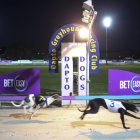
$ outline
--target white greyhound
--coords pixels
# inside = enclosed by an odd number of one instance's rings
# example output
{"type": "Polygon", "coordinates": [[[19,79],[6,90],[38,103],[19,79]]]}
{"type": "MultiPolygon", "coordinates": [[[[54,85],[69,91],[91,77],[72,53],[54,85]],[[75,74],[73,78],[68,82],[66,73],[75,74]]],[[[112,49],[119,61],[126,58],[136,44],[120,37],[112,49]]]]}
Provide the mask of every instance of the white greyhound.
{"type": "Polygon", "coordinates": [[[18,107],[23,107],[25,116],[27,113],[28,112],[32,113],[31,114],[30,118],[28,119],[32,119],[32,118],[37,112],[40,108],[45,108],[47,107],[55,101],[58,100],[62,99],[61,98],[60,96],[56,94],[47,98],[46,98],[43,96],[34,94],[30,94],[23,100],[22,100],[20,104],[17,104],[12,101],[11,102],[13,106],[18,107]]]}

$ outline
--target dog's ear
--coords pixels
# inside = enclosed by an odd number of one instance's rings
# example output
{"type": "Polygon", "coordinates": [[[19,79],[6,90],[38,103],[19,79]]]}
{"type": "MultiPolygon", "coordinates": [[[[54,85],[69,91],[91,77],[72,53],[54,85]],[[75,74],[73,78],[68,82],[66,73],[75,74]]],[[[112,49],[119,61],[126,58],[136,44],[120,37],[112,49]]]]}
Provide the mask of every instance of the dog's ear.
{"type": "Polygon", "coordinates": [[[139,110],[135,105],[135,113],[139,112],[139,110]]]}
{"type": "Polygon", "coordinates": [[[55,94],[51,97],[56,98],[60,97],[59,96],[58,94],[55,94]]]}
{"type": "Polygon", "coordinates": [[[138,109],[135,105],[131,104],[131,110],[130,108],[131,111],[136,113],[140,111],[138,109]]]}
{"type": "Polygon", "coordinates": [[[61,97],[57,94],[54,94],[52,97],[55,99],[59,99],[61,97]]]}

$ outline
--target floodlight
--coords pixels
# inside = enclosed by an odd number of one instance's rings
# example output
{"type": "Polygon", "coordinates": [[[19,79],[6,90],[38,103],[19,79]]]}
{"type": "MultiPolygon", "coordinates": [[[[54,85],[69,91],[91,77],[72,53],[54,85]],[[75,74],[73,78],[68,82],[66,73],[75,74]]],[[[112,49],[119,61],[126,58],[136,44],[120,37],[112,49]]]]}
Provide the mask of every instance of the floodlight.
{"type": "Polygon", "coordinates": [[[83,13],[84,18],[85,17],[89,17],[90,16],[90,12],[88,10],[84,10],[83,13]]]}
{"type": "Polygon", "coordinates": [[[88,38],[89,36],[89,29],[82,27],[84,28],[80,28],[79,34],[81,38],[88,38]]]}
{"type": "Polygon", "coordinates": [[[83,3],[82,9],[83,8],[89,11],[92,10],[93,10],[92,0],[88,0],[84,2],[83,3]]]}
{"type": "Polygon", "coordinates": [[[89,18],[85,17],[83,17],[82,20],[82,22],[87,23],[89,23],[89,18]]]}
{"type": "Polygon", "coordinates": [[[91,23],[93,15],[94,15],[94,11],[92,3],[92,0],[88,0],[84,2],[83,3],[83,7],[85,10],[83,12],[83,16],[82,21],[86,23],[91,23]]]}
{"type": "Polygon", "coordinates": [[[90,12],[86,10],[83,11],[83,16],[82,21],[86,23],[89,23],[90,16],[90,12]]]}
{"type": "Polygon", "coordinates": [[[105,17],[103,21],[103,23],[106,28],[110,27],[111,23],[111,18],[109,17],[105,17]]]}

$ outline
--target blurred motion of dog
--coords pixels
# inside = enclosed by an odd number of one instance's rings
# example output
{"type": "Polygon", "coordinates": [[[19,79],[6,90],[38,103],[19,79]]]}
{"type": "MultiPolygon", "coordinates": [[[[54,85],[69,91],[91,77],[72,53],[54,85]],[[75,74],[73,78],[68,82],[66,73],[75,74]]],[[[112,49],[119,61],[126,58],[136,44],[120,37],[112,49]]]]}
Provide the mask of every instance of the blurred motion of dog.
{"type": "Polygon", "coordinates": [[[140,117],[135,116],[129,112],[128,111],[134,112],[135,113],[139,112],[138,108],[133,104],[121,101],[117,101],[105,99],[100,98],[97,98],[90,100],[85,110],[81,110],[78,108],[79,111],[84,113],[82,115],[80,118],[82,120],[83,120],[86,114],[94,114],[98,113],[100,106],[102,106],[111,112],[116,113],[120,113],[120,118],[122,122],[123,128],[128,129],[131,127],[127,127],[126,128],[125,123],[124,115],[126,115],[130,117],[137,118],[135,119],[140,119],[140,117]],[[91,109],[88,109],[89,108],[91,109]]]}
{"type": "Polygon", "coordinates": [[[40,108],[46,108],[55,101],[58,100],[58,101],[62,99],[61,98],[58,94],[55,94],[47,98],[46,98],[43,96],[35,94],[28,94],[30,95],[26,96],[24,100],[22,100],[20,104],[17,104],[13,102],[15,101],[11,101],[12,105],[16,107],[23,107],[25,116],[27,113],[28,112],[32,113],[31,114],[30,118],[28,119],[32,119],[32,118],[35,114],[40,108]]]}

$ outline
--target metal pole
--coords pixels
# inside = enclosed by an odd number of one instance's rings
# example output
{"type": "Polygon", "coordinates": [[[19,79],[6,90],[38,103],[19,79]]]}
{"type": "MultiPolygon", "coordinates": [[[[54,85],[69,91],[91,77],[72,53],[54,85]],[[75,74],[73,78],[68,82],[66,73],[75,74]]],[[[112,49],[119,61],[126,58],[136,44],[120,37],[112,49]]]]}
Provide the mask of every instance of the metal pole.
{"type": "Polygon", "coordinates": [[[106,66],[108,63],[107,64],[108,56],[108,45],[107,47],[108,43],[107,40],[108,42],[107,37],[107,26],[106,29],[106,66]]]}
{"type": "Polygon", "coordinates": [[[73,32],[73,43],[75,43],[75,32],[73,32]]]}

